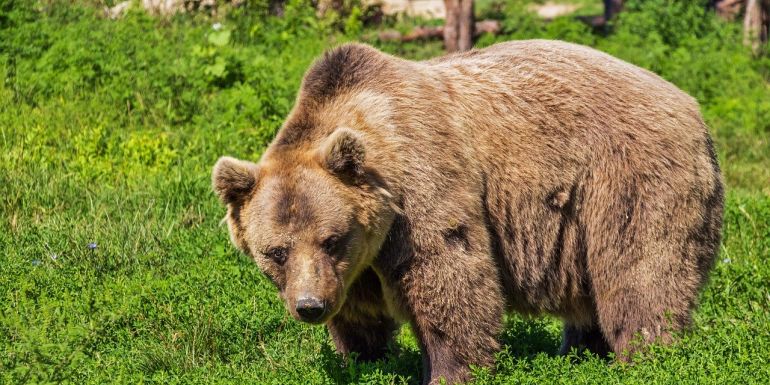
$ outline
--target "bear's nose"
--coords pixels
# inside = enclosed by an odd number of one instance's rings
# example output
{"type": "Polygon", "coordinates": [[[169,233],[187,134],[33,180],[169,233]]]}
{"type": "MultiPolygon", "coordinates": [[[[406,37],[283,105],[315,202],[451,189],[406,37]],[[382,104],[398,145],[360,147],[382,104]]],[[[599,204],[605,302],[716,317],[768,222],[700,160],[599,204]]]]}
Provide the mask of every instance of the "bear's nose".
{"type": "Polygon", "coordinates": [[[323,314],[325,310],[324,302],[316,298],[312,298],[304,297],[298,299],[296,307],[297,312],[303,320],[308,321],[315,321],[319,319],[323,314]]]}

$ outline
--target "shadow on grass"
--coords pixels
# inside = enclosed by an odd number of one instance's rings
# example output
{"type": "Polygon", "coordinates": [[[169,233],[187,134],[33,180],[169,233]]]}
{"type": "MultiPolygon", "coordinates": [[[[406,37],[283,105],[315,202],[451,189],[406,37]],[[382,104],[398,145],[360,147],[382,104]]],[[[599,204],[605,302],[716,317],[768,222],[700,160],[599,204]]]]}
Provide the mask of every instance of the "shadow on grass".
{"type": "MultiPolygon", "coordinates": [[[[562,341],[562,327],[561,322],[549,317],[545,317],[530,319],[523,319],[519,317],[512,317],[507,320],[505,328],[501,336],[501,344],[507,355],[515,360],[533,361],[538,356],[544,354],[550,358],[560,357],[559,351],[562,341]]],[[[613,355],[598,355],[585,349],[578,350],[574,348],[567,356],[571,364],[579,364],[587,360],[598,358],[607,362],[612,362],[613,355]]]]}
{"type": "Polygon", "coordinates": [[[370,362],[359,361],[354,358],[345,358],[334,351],[333,345],[327,344],[322,347],[323,364],[326,371],[336,384],[367,383],[397,383],[420,384],[422,375],[421,355],[419,351],[398,346],[391,350],[384,359],[370,362]]]}
{"type": "MultiPolygon", "coordinates": [[[[347,359],[336,353],[332,344],[325,344],[322,349],[323,365],[330,377],[338,384],[363,383],[397,383],[420,384],[422,379],[422,369],[421,354],[419,349],[398,345],[383,359],[371,362],[364,362],[353,359],[347,359]]],[[[534,360],[539,354],[544,353],[549,357],[557,357],[562,335],[554,330],[553,321],[548,319],[522,319],[518,317],[512,317],[505,322],[505,327],[500,337],[501,346],[507,353],[509,357],[529,361],[534,360]]]]}
{"type": "Polygon", "coordinates": [[[561,344],[561,337],[560,328],[556,330],[552,319],[544,317],[540,318],[526,319],[516,316],[508,317],[500,339],[501,345],[512,357],[523,359],[531,359],[539,354],[544,353],[550,357],[554,357],[558,355],[558,351],[561,344]]]}

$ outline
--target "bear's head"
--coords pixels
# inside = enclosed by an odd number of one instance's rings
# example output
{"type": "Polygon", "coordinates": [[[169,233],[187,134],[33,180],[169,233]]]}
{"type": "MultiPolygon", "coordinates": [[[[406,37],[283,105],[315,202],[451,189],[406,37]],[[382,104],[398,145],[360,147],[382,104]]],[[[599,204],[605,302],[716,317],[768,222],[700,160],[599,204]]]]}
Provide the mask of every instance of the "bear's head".
{"type": "Polygon", "coordinates": [[[344,303],[347,289],[376,256],[393,220],[397,208],[393,203],[391,194],[377,181],[377,177],[366,163],[366,143],[362,134],[354,129],[341,127],[311,144],[299,147],[271,145],[258,164],[227,157],[220,158],[213,170],[213,188],[228,208],[227,221],[232,242],[241,250],[251,257],[276,286],[288,310],[297,320],[321,324],[336,314],[344,303]]]}

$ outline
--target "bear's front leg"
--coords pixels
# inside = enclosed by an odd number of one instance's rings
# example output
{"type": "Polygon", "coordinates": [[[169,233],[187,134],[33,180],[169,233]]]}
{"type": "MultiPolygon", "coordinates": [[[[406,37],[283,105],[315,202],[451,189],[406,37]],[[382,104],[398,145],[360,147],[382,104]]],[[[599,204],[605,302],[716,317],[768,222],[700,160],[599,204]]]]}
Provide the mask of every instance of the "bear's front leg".
{"type": "Polygon", "coordinates": [[[359,360],[371,361],[383,358],[392,340],[398,325],[387,313],[383,299],[379,279],[373,271],[367,268],[348,291],[348,297],[340,311],[331,319],[327,322],[327,326],[338,352],[346,356],[356,352],[359,360]]]}
{"type": "Polygon", "coordinates": [[[351,353],[356,353],[359,360],[368,361],[373,361],[384,357],[392,340],[396,326],[392,319],[384,318],[386,317],[351,320],[336,317],[328,322],[327,327],[335,344],[337,352],[347,356],[351,353]]]}
{"type": "Polygon", "coordinates": [[[412,326],[419,339],[423,352],[423,384],[439,384],[443,378],[447,384],[462,383],[470,380],[470,365],[493,366],[494,355],[499,349],[498,335],[501,329],[504,301],[496,267],[490,255],[483,250],[474,250],[471,242],[450,242],[440,254],[415,255],[410,267],[406,269],[399,269],[403,272],[398,288],[412,319],[412,326]]]}

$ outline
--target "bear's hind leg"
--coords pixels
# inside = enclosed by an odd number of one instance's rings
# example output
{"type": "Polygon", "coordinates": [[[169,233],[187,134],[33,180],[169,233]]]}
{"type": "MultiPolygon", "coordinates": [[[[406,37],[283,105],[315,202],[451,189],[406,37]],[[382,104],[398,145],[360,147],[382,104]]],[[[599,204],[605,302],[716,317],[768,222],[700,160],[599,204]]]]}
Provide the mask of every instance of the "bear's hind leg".
{"type": "Polygon", "coordinates": [[[678,311],[673,308],[667,308],[665,302],[656,300],[651,296],[645,295],[641,290],[634,288],[623,288],[614,292],[611,298],[604,298],[597,302],[602,331],[617,359],[628,362],[632,354],[643,349],[651,343],[670,343],[672,339],[672,333],[683,329],[690,320],[687,311],[678,311]]]}
{"type": "Polygon", "coordinates": [[[572,349],[576,349],[578,353],[582,353],[585,349],[601,357],[605,357],[611,350],[598,324],[594,324],[586,326],[577,326],[565,321],[563,332],[563,340],[559,352],[560,355],[564,355],[569,354],[572,349]]]}
{"type": "Polygon", "coordinates": [[[690,314],[696,298],[700,280],[691,261],[681,254],[683,249],[677,235],[672,230],[666,237],[639,230],[636,238],[631,237],[619,242],[623,247],[607,248],[594,254],[589,250],[589,271],[599,325],[607,341],[618,359],[627,361],[634,352],[641,350],[651,343],[667,343],[671,341],[672,334],[683,329],[690,321],[690,314]]]}
{"type": "Polygon", "coordinates": [[[670,169],[666,179],[651,173],[638,176],[627,176],[627,170],[640,165],[618,162],[602,165],[603,174],[597,174],[587,182],[586,204],[583,208],[582,219],[586,227],[587,257],[586,266],[594,298],[598,322],[607,341],[619,360],[628,360],[634,352],[642,350],[651,343],[669,343],[674,334],[689,325],[699,289],[703,284],[718,248],[721,201],[721,188],[718,184],[709,186],[704,182],[681,183],[693,178],[686,168],[670,169]]]}

